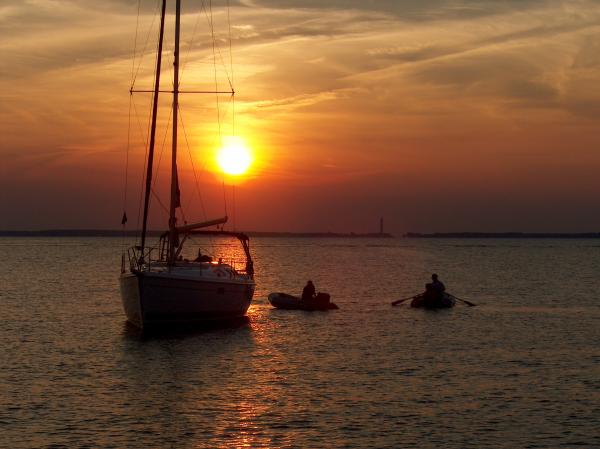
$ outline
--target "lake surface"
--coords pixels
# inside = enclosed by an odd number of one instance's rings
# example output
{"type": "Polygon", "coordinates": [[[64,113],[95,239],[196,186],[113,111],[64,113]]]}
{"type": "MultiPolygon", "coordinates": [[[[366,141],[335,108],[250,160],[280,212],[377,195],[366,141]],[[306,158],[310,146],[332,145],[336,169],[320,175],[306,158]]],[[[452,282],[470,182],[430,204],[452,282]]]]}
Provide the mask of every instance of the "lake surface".
{"type": "Polygon", "coordinates": [[[125,324],[117,283],[123,240],[110,238],[0,238],[0,343],[0,447],[13,448],[241,448],[519,448],[600,447],[600,240],[472,240],[256,238],[252,242],[258,288],[246,322],[227,327],[144,336],[125,324]],[[432,272],[437,272],[449,291],[479,305],[439,311],[414,310],[406,306],[391,307],[389,302],[420,292],[432,272]],[[307,279],[312,279],[319,290],[328,292],[341,309],[327,312],[275,311],[265,298],[272,290],[299,294],[307,279]]]}

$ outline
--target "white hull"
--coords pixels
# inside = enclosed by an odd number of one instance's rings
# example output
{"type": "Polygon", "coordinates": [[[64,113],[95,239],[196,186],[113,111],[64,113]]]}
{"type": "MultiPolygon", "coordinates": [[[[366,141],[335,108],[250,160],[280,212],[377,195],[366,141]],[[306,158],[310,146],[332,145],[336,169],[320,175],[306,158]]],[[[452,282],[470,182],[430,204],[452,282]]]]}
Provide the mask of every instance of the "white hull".
{"type": "Polygon", "coordinates": [[[255,285],[251,279],[244,278],[232,279],[204,279],[176,276],[163,272],[144,271],[135,273],[123,273],[120,278],[120,286],[123,305],[128,321],[140,328],[162,325],[185,323],[191,323],[238,318],[245,315],[251,303],[255,285]]]}

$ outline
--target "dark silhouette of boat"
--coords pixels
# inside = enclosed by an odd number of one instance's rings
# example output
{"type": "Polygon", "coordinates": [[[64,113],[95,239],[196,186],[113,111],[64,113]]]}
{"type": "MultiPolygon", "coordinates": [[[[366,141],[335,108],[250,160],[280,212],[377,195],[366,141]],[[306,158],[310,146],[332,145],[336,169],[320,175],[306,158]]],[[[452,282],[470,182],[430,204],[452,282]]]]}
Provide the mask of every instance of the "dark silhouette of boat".
{"type": "Polygon", "coordinates": [[[268,294],[268,300],[274,307],[279,309],[294,310],[317,311],[324,311],[338,309],[339,307],[334,303],[330,302],[330,295],[326,293],[318,293],[315,298],[308,300],[303,300],[302,298],[284,293],[278,292],[268,294]]]}
{"type": "Polygon", "coordinates": [[[441,299],[436,299],[432,300],[427,297],[425,293],[422,293],[413,297],[410,306],[414,308],[437,309],[447,308],[451,308],[455,306],[456,301],[452,295],[448,293],[444,292],[442,295],[441,299]]]}
{"type": "MultiPolygon", "coordinates": [[[[250,252],[248,236],[242,233],[204,229],[213,226],[223,226],[227,221],[227,217],[190,224],[178,224],[178,209],[183,219],[180,195],[179,176],[177,171],[179,94],[185,91],[180,91],[179,74],[180,70],[179,53],[181,10],[181,0],[176,0],[173,76],[172,87],[162,91],[160,82],[162,49],[164,38],[166,0],[162,0],[162,6],[153,95],[151,123],[146,167],[143,216],[140,243],[123,254],[121,266],[120,287],[123,306],[128,321],[140,328],[196,323],[204,323],[208,321],[239,319],[244,317],[251,303],[255,287],[253,263],[250,252]],[[159,96],[163,91],[172,94],[171,122],[172,126],[170,193],[168,230],[162,234],[157,249],[148,245],[148,220],[151,194],[153,190],[154,157],[159,96]],[[236,238],[242,246],[245,260],[237,260],[229,257],[203,258],[199,252],[197,260],[189,260],[183,257],[183,244],[194,236],[202,235],[220,238],[236,238]]],[[[145,90],[134,90],[132,85],[131,92],[145,92],[145,90]]],[[[127,218],[124,213],[122,223],[126,224],[127,218]]],[[[233,86],[228,94],[234,95],[233,86]]],[[[224,93],[215,90],[214,94],[224,93]]]]}

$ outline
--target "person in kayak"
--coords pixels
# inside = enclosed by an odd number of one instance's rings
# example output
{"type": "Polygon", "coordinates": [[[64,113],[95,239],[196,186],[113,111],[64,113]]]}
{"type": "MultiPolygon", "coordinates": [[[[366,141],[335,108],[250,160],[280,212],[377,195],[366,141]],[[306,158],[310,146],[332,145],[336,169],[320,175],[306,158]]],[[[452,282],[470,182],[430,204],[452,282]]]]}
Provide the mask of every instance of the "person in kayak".
{"type": "Polygon", "coordinates": [[[434,306],[442,303],[443,295],[445,290],[445,286],[438,278],[438,274],[431,274],[432,282],[426,284],[426,290],[424,296],[424,300],[426,305],[430,306],[434,306]]]}
{"type": "Polygon", "coordinates": [[[316,292],[315,287],[311,280],[308,280],[306,285],[303,289],[302,296],[302,300],[305,301],[309,301],[314,299],[316,295],[316,292]]]}

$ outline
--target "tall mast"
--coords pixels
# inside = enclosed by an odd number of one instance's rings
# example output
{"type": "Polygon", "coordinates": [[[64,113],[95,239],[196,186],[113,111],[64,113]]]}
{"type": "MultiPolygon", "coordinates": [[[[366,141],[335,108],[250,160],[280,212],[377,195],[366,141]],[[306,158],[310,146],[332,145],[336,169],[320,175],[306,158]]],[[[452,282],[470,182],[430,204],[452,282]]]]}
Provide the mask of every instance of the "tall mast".
{"type": "Polygon", "coordinates": [[[180,24],[181,0],[176,0],[175,35],[174,58],[174,75],[173,98],[173,124],[172,147],[172,162],[171,185],[171,191],[169,221],[169,245],[168,260],[169,264],[174,264],[178,235],[176,227],[176,208],[180,206],[179,188],[177,166],[177,139],[178,117],[179,74],[179,54],[180,32],[180,24]]]}
{"type": "Polygon", "coordinates": [[[157,58],[153,103],[151,130],[148,157],[145,191],[145,196],[141,242],[141,255],[142,261],[144,256],[145,242],[146,238],[148,213],[150,198],[152,184],[153,164],[155,141],[157,114],[158,99],[160,86],[161,63],[164,28],[166,4],[166,0],[163,0],[162,5],[160,28],[157,58]]]}

